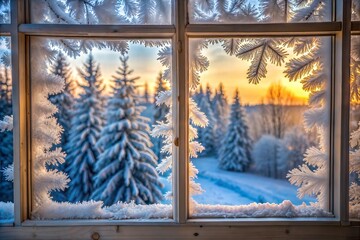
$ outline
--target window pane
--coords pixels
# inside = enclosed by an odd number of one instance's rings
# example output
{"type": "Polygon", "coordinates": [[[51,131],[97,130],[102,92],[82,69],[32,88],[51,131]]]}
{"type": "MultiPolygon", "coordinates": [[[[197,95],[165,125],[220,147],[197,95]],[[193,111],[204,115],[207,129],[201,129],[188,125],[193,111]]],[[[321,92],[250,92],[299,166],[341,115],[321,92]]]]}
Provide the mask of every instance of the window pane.
{"type": "Polygon", "coordinates": [[[171,177],[172,151],[172,123],[171,61],[172,57],[171,40],[124,40],[58,39],[32,38],[31,47],[32,79],[32,129],[33,183],[34,205],[33,217],[39,219],[90,218],[133,219],[172,219],[172,201],[166,194],[172,191],[171,177]],[[165,161],[165,166],[158,165],[165,161]]]}
{"type": "Polygon", "coordinates": [[[191,39],[189,48],[190,58],[190,71],[189,75],[191,97],[190,104],[190,177],[191,217],[299,217],[330,216],[329,209],[329,138],[331,59],[331,37],[289,37],[287,38],[259,38],[191,39]]]}
{"type": "Polygon", "coordinates": [[[258,0],[239,0],[235,1],[229,0],[222,1],[218,0],[189,0],[189,13],[190,23],[208,23],[212,24],[221,23],[225,24],[229,23],[255,23],[278,22],[305,22],[303,21],[314,22],[331,21],[331,15],[332,1],[329,0],[325,1],[312,0],[306,1],[297,0],[291,1],[280,1],[258,0]]]}
{"type": "Polygon", "coordinates": [[[352,21],[359,21],[360,19],[360,1],[358,0],[352,0],[352,21]]]}
{"type": "Polygon", "coordinates": [[[146,24],[165,25],[170,25],[173,21],[172,10],[173,0],[138,0],[116,1],[111,0],[97,1],[93,0],[89,1],[77,1],[49,0],[45,1],[31,0],[31,21],[34,23],[69,24],[133,24],[142,25],[146,24]]]}
{"type": "Polygon", "coordinates": [[[0,24],[9,24],[11,20],[10,17],[10,0],[0,0],[0,24]]]}
{"type": "Polygon", "coordinates": [[[360,36],[352,36],[351,41],[351,45],[352,49],[351,54],[351,68],[350,89],[351,93],[350,124],[349,123],[350,131],[350,185],[349,194],[350,202],[349,206],[350,214],[350,218],[360,219],[360,178],[359,143],[360,103],[360,97],[359,84],[360,76],[359,72],[360,66],[360,56],[359,52],[360,44],[360,36]]]}
{"type": "Polygon", "coordinates": [[[0,36],[0,223],[5,222],[13,222],[13,145],[12,120],[12,86],[11,63],[10,37],[0,36]]]}

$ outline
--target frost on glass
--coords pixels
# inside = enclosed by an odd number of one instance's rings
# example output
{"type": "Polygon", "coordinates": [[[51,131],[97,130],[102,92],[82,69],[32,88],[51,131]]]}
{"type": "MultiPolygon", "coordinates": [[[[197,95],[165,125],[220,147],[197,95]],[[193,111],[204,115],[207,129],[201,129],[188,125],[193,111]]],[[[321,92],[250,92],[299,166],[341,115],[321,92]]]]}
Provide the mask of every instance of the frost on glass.
{"type": "Polygon", "coordinates": [[[323,1],[319,0],[281,0],[283,1],[275,0],[189,0],[188,6],[190,23],[208,23],[212,24],[221,23],[259,23],[282,22],[312,22],[331,21],[331,16],[332,0],[327,0],[323,1]]]}
{"type": "Polygon", "coordinates": [[[190,58],[189,75],[190,93],[191,97],[189,101],[190,121],[189,143],[190,151],[190,214],[192,218],[203,217],[318,217],[332,216],[329,212],[329,185],[330,181],[329,138],[331,59],[329,55],[331,47],[331,39],[327,37],[288,37],[286,38],[237,38],[215,39],[191,39],[189,49],[190,58]]]}
{"type": "Polygon", "coordinates": [[[350,101],[350,121],[349,125],[350,129],[350,167],[349,165],[350,175],[349,204],[350,218],[360,219],[360,148],[359,150],[360,142],[360,93],[359,89],[360,71],[360,36],[352,36],[351,41],[351,51],[350,78],[350,90],[351,96],[350,101]]]}
{"type": "Polygon", "coordinates": [[[172,24],[172,10],[173,0],[125,0],[121,1],[115,0],[105,0],[101,1],[93,0],[79,0],[75,1],[65,0],[31,0],[31,22],[36,23],[65,24],[118,24],[131,25],[129,24],[140,25],[152,24],[157,25],[168,25],[172,24]]]}
{"type": "Polygon", "coordinates": [[[0,24],[9,24],[11,20],[10,17],[10,0],[0,0],[0,24]]]}
{"type": "Polygon", "coordinates": [[[6,221],[13,221],[13,210],[14,212],[13,203],[13,135],[12,130],[13,126],[12,109],[12,89],[11,66],[10,37],[6,37],[0,36],[0,140],[0,211],[0,223],[6,221]]]}
{"type": "Polygon", "coordinates": [[[162,171],[159,163],[165,161],[170,167],[172,163],[172,123],[171,60],[172,56],[170,40],[111,40],[105,41],[80,39],[57,39],[33,38],[31,43],[32,123],[33,190],[34,196],[32,218],[37,219],[97,219],[101,218],[114,219],[172,219],[171,178],[171,170],[162,171]]]}
{"type": "Polygon", "coordinates": [[[352,0],[352,21],[359,21],[360,19],[360,0],[352,0]]]}

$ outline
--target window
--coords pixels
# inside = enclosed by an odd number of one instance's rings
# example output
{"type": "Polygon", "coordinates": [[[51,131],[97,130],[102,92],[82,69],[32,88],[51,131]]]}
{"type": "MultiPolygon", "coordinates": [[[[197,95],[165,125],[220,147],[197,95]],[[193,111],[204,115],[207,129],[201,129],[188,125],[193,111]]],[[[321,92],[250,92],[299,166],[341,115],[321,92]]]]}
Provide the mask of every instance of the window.
{"type": "Polygon", "coordinates": [[[12,97],[11,64],[10,37],[6,36],[0,36],[0,47],[1,51],[0,56],[1,61],[0,68],[0,134],[0,138],[2,139],[2,143],[0,147],[0,170],[2,168],[0,182],[1,189],[0,200],[0,209],[2,209],[0,216],[0,222],[13,222],[13,213],[14,209],[13,200],[13,146],[12,119],[12,97]]]}
{"type": "MultiPolygon", "coordinates": [[[[359,237],[358,229],[349,226],[359,219],[357,197],[357,167],[353,164],[357,150],[357,59],[358,43],[357,1],[284,1],[150,0],[102,1],[28,0],[24,1],[0,1],[2,45],[2,62],[11,66],[13,117],[9,113],[3,114],[1,125],[9,128],[13,118],[14,165],[4,169],[7,177],[13,168],[14,183],[13,221],[19,228],[8,226],[0,229],[0,234],[12,238],[25,238],[31,234],[44,234],[45,228],[68,227],[73,224],[95,240],[107,234],[112,238],[121,233],[129,237],[138,237],[139,229],[152,238],[177,234],[185,239],[199,236],[203,238],[257,233],[254,229],[240,227],[230,231],[227,227],[240,224],[270,226],[272,237],[279,237],[279,231],[299,237],[280,224],[292,225],[310,237],[326,232],[330,236],[359,237]],[[299,223],[318,225],[309,231],[299,223]],[[115,225],[114,231],[105,232],[110,225],[115,225]],[[343,222],[348,227],[332,226],[343,222]],[[7,56],[9,51],[14,52],[10,61],[7,56]],[[211,223],[215,228],[206,228],[211,223]]],[[[0,203],[0,217],[9,207],[4,203],[0,203]]],[[[12,136],[11,131],[0,133],[12,136]]],[[[65,238],[72,238],[65,230],[65,238]]]]}
{"type": "MultiPolygon", "coordinates": [[[[349,183],[350,181],[349,198],[349,214],[350,218],[355,219],[360,219],[360,213],[359,209],[360,205],[359,190],[359,178],[360,174],[359,167],[359,159],[357,155],[359,150],[358,145],[358,139],[357,134],[359,130],[359,118],[358,116],[359,100],[357,83],[359,78],[359,51],[360,38],[356,35],[351,35],[351,45],[350,68],[350,119],[349,123],[350,135],[350,154],[349,166],[350,176],[349,183]]],[[[359,20],[359,6],[360,6],[358,1],[354,1],[352,7],[352,20],[356,21],[359,20]]]]}

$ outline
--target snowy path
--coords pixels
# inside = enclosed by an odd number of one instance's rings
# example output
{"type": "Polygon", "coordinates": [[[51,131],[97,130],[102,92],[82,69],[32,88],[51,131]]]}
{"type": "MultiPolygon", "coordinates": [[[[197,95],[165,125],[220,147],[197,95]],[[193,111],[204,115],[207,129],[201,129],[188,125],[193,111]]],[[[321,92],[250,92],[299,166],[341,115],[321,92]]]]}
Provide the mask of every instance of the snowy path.
{"type": "Polygon", "coordinates": [[[193,161],[199,172],[198,177],[195,181],[200,183],[205,192],[198,196],[194,196],[194,198],[198,203],[211,204],[240,205],[252,203],[252,202],[261,203],[267,202],[272,203],[280,203],[286,200],[288,200],[297,205],[304,203],[316,202],[316,199],[309,197],[302,199],[297,198],[296,194],[297,188],[285,180],[280,180],[268,178],[249,173],[242,173],[225,171],[217,168],[217,160],[213,158],[200,158],[193,161]]]}

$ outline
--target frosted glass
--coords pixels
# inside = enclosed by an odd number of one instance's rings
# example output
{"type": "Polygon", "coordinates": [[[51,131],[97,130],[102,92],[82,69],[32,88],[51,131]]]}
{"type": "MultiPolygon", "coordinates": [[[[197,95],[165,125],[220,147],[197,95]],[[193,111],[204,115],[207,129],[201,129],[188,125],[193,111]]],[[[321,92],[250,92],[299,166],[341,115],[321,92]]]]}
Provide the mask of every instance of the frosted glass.
{"type": "Polygon", "coordinates": [[[13,222],[14,211],[13,198],[13,143],[12,120],[12,86],[11,59],[10,37],[0,36],[0,144],[0,215],[0,223],[5,222],[13,222]]]}
{"type": "Polygon", "coordinates": [[[324,217],[332,215],[328,212],[329,200],[329,170],[331,166],[329,155],[329,135],[331,80],[331,37],[290,37],[288,38],[235,38],[213,39],[191,39],[189,46],[190,66],[189,78],[191,95],[190,114],[190,137],[189,141],[191,162],[190,167],[190,214],[192,218],[213,217],[311,217],[315,216],[324,217]]]}
{"type": "Polygon", "coordinates": [[[11,21],[10,16],[11,11],[10,6],[10,0],[0,0],[0,24],[9,24],[11,21]]]}
{"type": "Polygon", "coordinates": [[[351,96],[350,107],[350,120],[349,124],[350,132],[350,182],[349,197],[350,201],[349,206],[350,214],[350,218],[360,219],[360,176],[359,147],[359,140],[360,106],[360,98],[359,83],[358,81],[360,77],[359,73],[360,63],[359,64],[360,55],[359,51],[360,45],[360,36],[352,36],[351,41],[351,62],[350,69],[351,73],[350,82],[351,96]]]}
{"type": "Polygon", "coordinates": [[[217,0],[190,0],[188,6],[190,23],[205,23],[214,24],[221,23],[225,24],[238,23],[255,23],[288,22],[314,22],[331,21],[332,0],[320,1],[316,0],[304,1],[295,0],[291,1],[251,0],[240,0],[236,1],[228,0],[223,1],[217,0]]]}
{"type": "Polygon", "coordinates": [[[111,0],[99,1],[74,1],[52,0],[43,1],[33,0],[31,2],[31,21],[34,23],[69,24],[122,24],[129,25],[133,24],[142,25],[146,25],[150,24],[155,25],[170,25],[173,21],[172,10],[173,0],[138,0],[116,1],[111,0]]]}
{"type": "Polygon", "coordinates": [[[34,211],[32,217],[42,219],[90,219],[94,218],[117,219],[172,219],[172,200],[166,197],[172,190],[171,174],[172,156],[172,131],[171,99],[172,63],[171,41],[154,39],[138,40],[114,40],[108,41],[85,39],[35,38],[31,40],[32,88],[32,141],[34,211]],[[169,168],[161,168],[159,163],[164,161],[169,168]],[[74,46],[88,46],[83,49],[74,46]]]}

